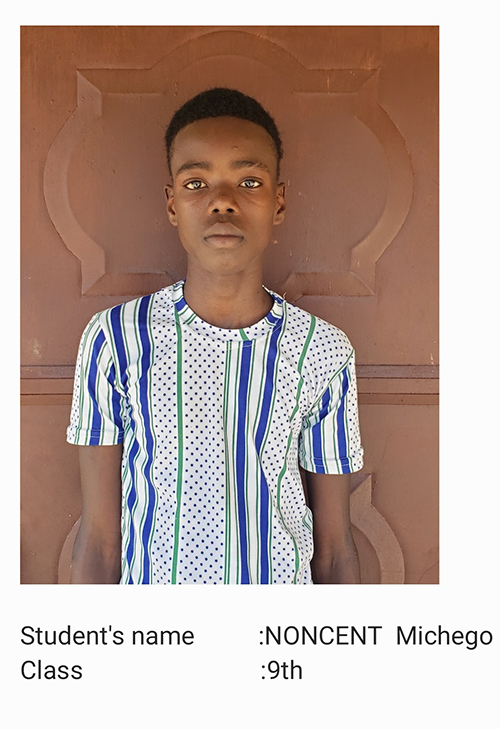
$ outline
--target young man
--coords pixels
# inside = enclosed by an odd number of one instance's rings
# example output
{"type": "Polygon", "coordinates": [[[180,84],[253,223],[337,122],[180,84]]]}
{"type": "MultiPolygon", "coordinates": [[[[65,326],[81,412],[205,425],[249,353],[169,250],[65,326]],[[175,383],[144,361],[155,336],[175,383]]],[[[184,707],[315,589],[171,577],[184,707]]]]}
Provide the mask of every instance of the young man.
{"type": "Polygon", "coordinates": [[[83,334],[77,363],[69,442],[80,445],[83,515],[73,554],[72,583],[261,584],[359,583],[359,564],[350,529],[348,473],[362,468],[353,350],[346,336],[336,328],[290,304],[263,286],[263,255],[274,228],[284,220],[285,208],[284,184],[278,181],[283,147],[273,119],[255,100],[233,89],[211,89],[193,98],[176,112],[166,132],[167,157],[173,183],[166,188],[168,217],[187,253],[187,278],[160,291],[95,315],[83,334]],[[308,508],[298,463],[307,471],[308,508]]]}

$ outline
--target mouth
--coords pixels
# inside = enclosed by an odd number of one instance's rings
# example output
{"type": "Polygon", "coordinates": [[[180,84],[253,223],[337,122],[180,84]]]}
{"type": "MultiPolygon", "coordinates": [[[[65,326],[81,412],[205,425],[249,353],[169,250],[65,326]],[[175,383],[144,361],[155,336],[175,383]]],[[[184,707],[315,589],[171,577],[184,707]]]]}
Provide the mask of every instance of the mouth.
{"type": "Polygon", "coordinates": [[[237,245],[243,241],[243,235],[239,228],[231,224],[216,224],[209,229],[204,237],[204,240],[211,245],[223,247],[229,247],[237,245]]]}
{"type": "Polygon", "coordinates": [[[210,234],[203,239],[209,244],[220,247],[229,247],[237,245],[243,240],[243,235],[214,234],[210,234]]]}

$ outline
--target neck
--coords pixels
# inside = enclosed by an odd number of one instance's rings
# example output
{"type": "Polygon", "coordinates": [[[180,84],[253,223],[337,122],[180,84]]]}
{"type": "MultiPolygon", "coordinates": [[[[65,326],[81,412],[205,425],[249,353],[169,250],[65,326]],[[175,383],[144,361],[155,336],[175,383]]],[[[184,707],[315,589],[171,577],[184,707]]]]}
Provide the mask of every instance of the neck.
{"type": "Polygon", "coordinates": [[[262,285],[262,271],[255,272],[250,276],[247,271],[240,274],[228,275],[214,274],[202,271],[194,271],[188,264],[188,268],[184,290],[184,297],[190,308],[204,321],[216,327],[231,329],[246,328],[258,322],[268,314],[273,304],[273,299],[265,290],[262,285]]]}

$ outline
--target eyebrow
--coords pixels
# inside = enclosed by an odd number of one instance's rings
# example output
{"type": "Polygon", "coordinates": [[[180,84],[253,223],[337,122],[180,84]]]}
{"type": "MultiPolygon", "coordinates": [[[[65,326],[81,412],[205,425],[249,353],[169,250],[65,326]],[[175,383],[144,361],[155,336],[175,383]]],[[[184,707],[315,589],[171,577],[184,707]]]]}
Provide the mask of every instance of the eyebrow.
{"type": "MultiPolygon", "coordinates": [[[[237,160],[231,163],[231,167],[234,169],[238,169],[254,167],[265,170],[270,173],[269,166],[258,160],[237,160]]],[[[176,172],[176,176],[183,172],[195,169],[201,169],[209,171],[213,168],[210,163],[201,161],[198,162],[194,161],[188,161],[182,165],[176,172]]]]}
{"type": "Polygon", "coordinates": [[[192,169],[198,169],[211,170],[211,165],[206,162],[197,162],[191,161],[193,162],[187,162],[182,165],[176,172],[176,176],[180,174],[181,172],[188,171],[192,169]]]}
{"type": "Polygon", "coordinates": [[[256,167],[270,172],[268,166],[262,162],[258,160],[239,160],[232,163],[231,166],[236,169],[239,169],[247,167],[256,167]]]}

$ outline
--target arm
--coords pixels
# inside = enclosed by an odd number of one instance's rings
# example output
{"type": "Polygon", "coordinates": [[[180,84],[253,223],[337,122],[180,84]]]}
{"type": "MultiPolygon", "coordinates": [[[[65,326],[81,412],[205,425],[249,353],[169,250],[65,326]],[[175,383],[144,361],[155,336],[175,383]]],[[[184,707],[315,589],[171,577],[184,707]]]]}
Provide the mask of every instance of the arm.
{"type": "Polygon", "coordinates": [[[121,468],[122,444],[107,446],[81,446],[79,454],[83,503],[82,521],[74,544],[70,583],[97,584],[95,583],[118,584],[121,574],[121,468]]]}
{"type": "Polygon", "coordinates": [[[314,555],[311,564],[314,583],[327,584],[360,584],[360,570],[358,556],[352,535],[349,511],[349,484],[350,474],[338,475],[330,475],[306,472],[306,476],[309,505],[313,514],[314,555]]]}

